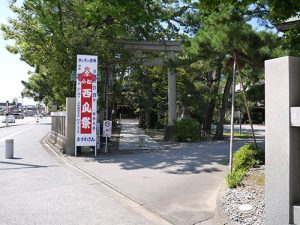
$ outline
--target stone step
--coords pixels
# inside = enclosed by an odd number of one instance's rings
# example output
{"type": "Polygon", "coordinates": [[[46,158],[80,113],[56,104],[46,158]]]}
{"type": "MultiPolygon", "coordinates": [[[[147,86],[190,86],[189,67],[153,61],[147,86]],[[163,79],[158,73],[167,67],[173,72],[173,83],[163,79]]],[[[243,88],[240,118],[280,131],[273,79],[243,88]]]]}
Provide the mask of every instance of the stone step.
{"type": "Polygon", "coordinates": [[[300,225],[300,205],[299,203],[294,205],[293,206],[293,213],[294,221],[294,225],[300,225]]]}

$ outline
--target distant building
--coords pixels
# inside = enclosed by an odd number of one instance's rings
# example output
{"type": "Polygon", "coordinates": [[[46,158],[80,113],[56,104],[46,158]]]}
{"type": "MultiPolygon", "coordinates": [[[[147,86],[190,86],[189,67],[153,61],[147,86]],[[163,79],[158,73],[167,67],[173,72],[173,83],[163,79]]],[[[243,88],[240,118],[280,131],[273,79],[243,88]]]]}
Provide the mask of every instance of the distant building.
{"type": "Polygon", "coordinates": [[[37,114],[37,110],[36,106],[32,105],[24,105],[23,108],[23,112],[25,116],[35,116],[33,115],[37,114]]]}
{"type": "Polygon", "coordinates": [[[280,32],[285,32],[289,30],[294,27],[299,26],[300,26],[300,16],[295,16],[290,18],[284,22],[276,25],[277,30],[282,31],[280,32]]]}
{"type": "MultiPolygon", "coordinates": [[[[25,116],[33,116],[37,114],[44,114],[48,111],[46,111],[46,107],[43,105],[39,105],[39,107],[38,107],[34,105],[22,105],[22,103],[18,103],[18,99],[14,99],[12,103],[9,103],[9,107],[8,112],[9,114],[20,113],[24,113],[25,116]]],[[[6,112],[6,102],[0,102],[0,115],[4,115],[6,112]]]]}
{"type": "Polygon", "coordinates": [[[18,98],[13,98],[13,104],[16,104],[17,106],[18,102],[18,98]]]}
{"type": "Polygon", "coordinates": [[[0,101],[0,115],[4,115],[6,111],[6,101],[5,103],[1,103],[0,101]]]}

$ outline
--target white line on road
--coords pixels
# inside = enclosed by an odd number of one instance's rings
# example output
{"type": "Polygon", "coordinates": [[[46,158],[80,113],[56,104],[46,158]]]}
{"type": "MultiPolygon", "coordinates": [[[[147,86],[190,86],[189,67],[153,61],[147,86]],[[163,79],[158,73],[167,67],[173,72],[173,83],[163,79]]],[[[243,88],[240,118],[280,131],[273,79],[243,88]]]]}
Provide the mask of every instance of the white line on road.
{"type": "Polygon", "coordinates": [[[0,142],[6,141],[5,140],[13,137],[26,131],[31,129],[35,127],[36,126],[31,126],[31,127],[23,129],[13,134],[7,136],[1,139],[0,138],[0,142]]]}

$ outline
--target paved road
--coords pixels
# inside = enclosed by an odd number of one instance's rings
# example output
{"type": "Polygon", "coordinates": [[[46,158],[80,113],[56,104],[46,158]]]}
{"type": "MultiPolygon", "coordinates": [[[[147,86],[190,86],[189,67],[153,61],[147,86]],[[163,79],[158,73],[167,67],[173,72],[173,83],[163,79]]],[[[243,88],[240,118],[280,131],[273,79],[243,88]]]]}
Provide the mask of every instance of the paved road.
{"type": "Polygon", "coordinates": [[[130,225],[135,224],[170,224],[157,216],[120,194],[114,191],[78,170],[55,155],[52,151],[48,151],[39,143],[41,138],[50,130],[49,122],[46,119],[35,125],[35,121],[24,125],[0,128],[0,225],[33,225],[37,224],[50,225],[81,225],[86,224],[91,225],[95,224],[104,225],[126,224],[130,225]],[[15,142],[15,159],[4,159],[4,140],[8,138],[14,138],[15,142]]]}
{"type": "MultiPolygon", "coordinates": [[[[17,119],[16,118],[15,123],[9,123],[8,125],[9,127],[13,126],[17,126],[27,124],[33,124],[36,120],[36,118],[34,117],[24,117],[24,119],[17,119]]],[[[0,116],[0,128],[2,127],[6,127],[6,123],[2,123],[2,121],[4,118],[4,116],[0,116]]],[[[42,121],[43,121],[43,119],[39,119],[42,121]]]]}
{"type": "MultiPolygon", "coordinates": [[[[229,141],[192,143],[170,144],[163,145],[163,150],[137,152],[125,154],[101,155],[97,158],[89,157],[76,157],[68,156],[67,158],[73,163],[96,178],[138,202],[147,208],[160,215],[176,225],[207,224],[213,224],[213,221],[206,221],[214,218],[216,203],[216,199],[219,188],[223,181],[228,169],[228,161],[229,141]]],[[[127,149],[124,145],[127,139],[129,148],[137,146],[134,142],[134,123],[123,120],[123,122],[131,133],[122,144],[122,153],[127,149]]],[[[246,141],[236,141],[234,147],[235,150],[244,144],[246,141]]],[[[142,132],[138,131],[135,133],[139,134],[142,132]]]]}
{"type": "MultiPolygon", "coordinates": [[[[216,199],[219,188],[227,172],[227,151],[229,147],[229,143],[217,143],[213,144],[207,143],[198,144],[182,144],[173,148],[159,151],[135,153],[131,154],[122,154],[110,156],[100,156],[96,158],[74,157],[68,156],[68,159],[93,176],[138,202],[147,208],[165,218],[172,223],[178,225],[189,225],[202,222],[213,218],[215,214],[216,199]]],[[[241,146],[243,143],[236,143],[236,146],[241,146]]]]}

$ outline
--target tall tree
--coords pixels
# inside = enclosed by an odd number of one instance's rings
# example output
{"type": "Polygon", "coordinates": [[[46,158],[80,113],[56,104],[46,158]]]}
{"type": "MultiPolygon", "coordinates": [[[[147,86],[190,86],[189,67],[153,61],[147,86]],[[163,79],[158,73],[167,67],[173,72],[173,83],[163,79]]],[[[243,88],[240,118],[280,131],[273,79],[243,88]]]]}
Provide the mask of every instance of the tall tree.
{"type": "MultiPolygon", "coordinates": [[[[99,62],[103,64],[121,63],[126,63],[127,55],[119,47],[114,45],[111,41],[116,38],[130,38],[142,40],[151,39],[162,39],[167,38],[173,33],[172,30],[163,26],[162,22],[168,20],[170,14],[169,10],[171,2],[167,4],[160,0],[154,1],[150,0],[146,1],[142,0],[126,1],[119,0],[115,1],[99,0],[55,0],[51,1],[39,0],[24,0],[22,5],[18,8],[13,2],[10,6],[12,11],[16,14],[16,18],[10,19],[6,25],[2,24],[1,29],[5,38],[15,40],[15,44],[7,48],[11,53],[19,53],[22,59],[30,65],[38,69],[37,73],[41,73],[48,77],[46,81],[51,89],[57,95],[47,96],[63,105],[65,96],[73,96],[75,91],[74,86],[69,79],[69,75],[76,67],[75,63],[77,54],[93,54],[98,55],[99,62]]],[[[28,84],[27,89],[34,85],[28,84]]]]}
{"type": "MultiPolygon", "coordinates": [[[[232,80],[232,58],[236,58],[241,69],[246,65],[255,68],[263,68],[264,60],[276,54],[279,55],[282,53],[279,40],[281,39],[274,34],[265,32],[258,32],[254,31],[251,25],[247,24],[249,18],[245,16],[248,11],[247,7],[239,4],[221,3],[212,8],[206,7],[207,6],[199,3],[199,10],[194,12],[199,15],[193,18],[200,18],[201,28],[192,40],[192,44],[189,50],[190,54],[190,58],[197,60],[208,65],[204,71],[209,74],[213,75],[211,81],[216,81],[214,84],[206,83],[212,87],[212,92],[208,94],[208,101],[206,119],[204,119],[204,128],[209,130],[217,100],[220,93],[222,93],[221,98],[221,104],[218,119],[217,130],[214,138],[223,139],[223,128],[224,118],[227,106],[232,80]],[[223,91],[220,90],[220,79],[227,79],[223,83],[223,91]]],[[[203,71],[202,67],[202,74],[206,74],[203,71]]]]}

